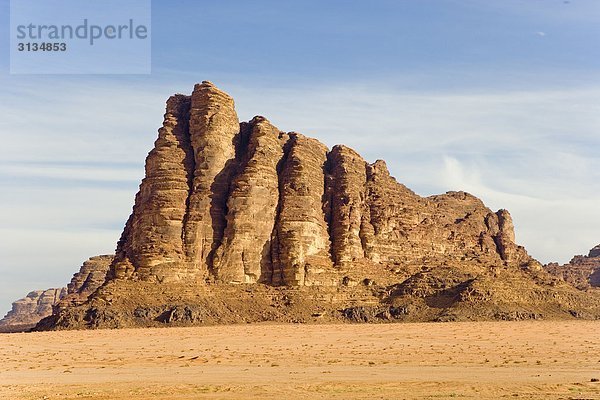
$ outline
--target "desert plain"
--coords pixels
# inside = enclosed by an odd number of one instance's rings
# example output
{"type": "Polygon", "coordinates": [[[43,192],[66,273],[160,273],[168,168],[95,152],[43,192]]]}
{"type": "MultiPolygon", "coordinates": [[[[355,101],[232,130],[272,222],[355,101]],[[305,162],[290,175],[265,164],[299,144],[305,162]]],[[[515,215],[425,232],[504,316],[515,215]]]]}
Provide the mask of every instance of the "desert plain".
{"type": "Polygon", "coordinates": [[[458,398],[485,399],[600,399],[600,321],[522,321],[518,322],[475,322],[311,325],[293,324],[256,324],[200,327],[38,332],[0,335],[0,399],[235,399],[435,399],[458,398]]]}

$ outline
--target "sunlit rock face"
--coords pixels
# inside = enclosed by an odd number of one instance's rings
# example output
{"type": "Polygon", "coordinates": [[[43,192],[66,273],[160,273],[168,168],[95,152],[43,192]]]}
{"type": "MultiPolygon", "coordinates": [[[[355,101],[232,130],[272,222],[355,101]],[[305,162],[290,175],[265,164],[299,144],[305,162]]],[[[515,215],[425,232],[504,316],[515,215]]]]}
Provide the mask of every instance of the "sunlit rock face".
{"type": "Polygon", "coordinates": [[[544,266],[546,270],[554,275],[558,276],[580,289],[584,290],[593,287],[600,287],[600,245],[597,245],[589,251],[588,255],[578,255],[573,257],[568,264],[560,265],[556,263],[551,263],[544,266]]]}
{"type": "Polygon", "coordinates": [[[0,322],[0,332],[23,331],[33,327],[42,319],[52,314],[53,308],[67,293],[67,288],[51,288],[53,289],[31,291],[27,296],[12,303],[11,309],[0,322]]]}
{"type": "Polygon", "coordinates": [[[508,210],[492,212],[478,199],[462,191],[422,198],[391,177],[384,162],[380,160],[370,164],[351,148],[339,145],[330,149],[318,141],[294,132],[282,132],[262,116],[240,124],[232,98],[207,81],[195,86],[191,96],[177,94],[168,99],[163,123],[153,149],[146,158],[146,173],[136,197],[133,212],[124,230],[107,278],[164,282],[185,280],[194,282],[255,283],[292,286],[341,284],[340,274],[367,264],[403,263],[432,257],[453,260],[481,258],[488,262],[517,268],[532,262],[523,248],[514,244],[514,228],[508,210]]]}

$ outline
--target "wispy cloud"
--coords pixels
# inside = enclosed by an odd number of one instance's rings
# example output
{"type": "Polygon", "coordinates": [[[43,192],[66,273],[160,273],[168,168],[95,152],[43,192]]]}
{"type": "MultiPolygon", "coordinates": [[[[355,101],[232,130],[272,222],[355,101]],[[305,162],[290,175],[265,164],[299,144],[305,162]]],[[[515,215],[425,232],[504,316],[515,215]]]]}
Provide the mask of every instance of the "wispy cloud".
{"type": "Polygon", "coordinates": [[[25,180],[29,178],[42,178],[52,180],[94,181],[105,182],[135,182],[141,179],[140,163],[127,167],[122,164],[112,167],[109,165],[100,165],[97,163],[92,163],[88,165],[81,163],[74,164],[66,163],[60,164],[49,162],[31,163],[33,162],[0,162],[0,179],[9,177],[17,182],[25,180]]]}

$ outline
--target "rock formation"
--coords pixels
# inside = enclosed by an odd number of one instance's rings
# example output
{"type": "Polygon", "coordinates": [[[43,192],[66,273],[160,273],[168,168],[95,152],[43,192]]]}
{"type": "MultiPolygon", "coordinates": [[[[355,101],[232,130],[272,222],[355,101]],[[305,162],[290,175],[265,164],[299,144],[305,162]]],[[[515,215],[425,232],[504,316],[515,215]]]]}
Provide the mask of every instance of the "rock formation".
{"type": "Polygon", "coordinates": [[[362,260],[380,263],[415,260],[434,255],[457,258],[487,257],[492,261],[517,267],[532,261],[523,248],[515,245],[512,221],[508,211],[491,212],[475,197],[462,192],[424,198],[418,196],[391,177],[383,160],[370,164],[353,150],[345,146],[335,146],[331,151],[319,142],[296,133],[283,133],[263,117],[256,117],[248,123],[239,124],[232,99],[208,81],[195,86],[192,96],[176,95],[168,100],[164,122],[156,142],[146,161],[146,176],[136,197],[134,209],[119,243],[110,278],[153,281],[210,280],[228,283],[261,283],[297,286],[320,284],[337,285],[337,281],[316,279],[319,273],[341,271],[362,260]],[[308,270],[313,278],[307,280],[308,270]]]}
{"type": "Polygon", "coordinates": [[[105,282],[109,268],[115,256],[110,255],[100,255],[92,257],[85,261],[78,272],[74,274],[70,282],[67,286],[67,294],[61,299],[60,306],[63,307],[69,304],[80,304],[85,302],[92,293],[93,293],[105,282]]]}
{"type": "MultiPolygon", "coordinates": [[[[330,149],[318,141],[294,132],[282,132],[261,116],[239,123],[232,98],[207,81],[195,86],[191,96],[177,94],[168,99],[164,121],[154,147],[146,159],[146,172],[105,281],[84,304],[64,307],[39,328],[90,326],[132,326],[179,320],[166,315],[180,315],[183,322],[234,322],[258,320],[297,320],[311,309],[329,308],[333,315],[358,315],[351,310],[341,314],[335,310],[379,304],[374,315],[408,315],[416,320],[513,318],[540,314],[529,309],[529,300],[543,304],[546,315],[570,315],[568,300],[571,286],[558,284],[515,240],[514,227],[508,210],[491,211],[477,198],[463,191],[422,198],[395,180],[382,160],[369,164],[355,151],[341,144],[330,149]]],[[[588,315],[594,315],[594,303],[582,298],[578,302],[588,315]]]]}
{"type": "MultiPolygon", "coordinates": [[[[262,117],[255,117],[244,130],[248,132],[248,142],[241,160],[237,163],[236,174],[232,176],[231,187],[224,192],[229,194],[225,207],[219,207],[224,212],[226,227],[217,246],[217,254],[209,268],[214,272],[214,277],[224,282],[241,283],[255,283],[260,280],[269,281],[265,277],[272,269],[269,252],[272,233],[275,223],[278,200],[278,174],[277,167],[283,156],[283,149],[287,136],[280,132],[262,117]]],[[[216,219],[222,220],[222,215],[216,219]]]]}
{"type": "Polygon", "coordinates": [[[24,331],[33,327],[43,318],[47,317],[53,313],[53,306],[57,304],[61,298],[65,296],[67,292],[66,288],[52,288],[45,290],[38,290],[28,293],[27,296],[12,303],[12,308],[0,322],[0,332],[9,332],[24,331]]]}
{"type": "Polygon", "coordinates": [[[271,267],[265,281],[275,285],[287,285],[294,286],[327,284],[317,279],[317,275],[322,272],[321,268],[328,270],[332,270],[332,259],[330,253],[331,245],[328,222],[331,214],[328,208],[329,201],[327,195],[328,189],[325,185],[327,176],[324,167],[327,161],[327,148],[316,140],[308,138],[296,133],[290,133],[288,142],[285,149],[286,156],[281,165],[278,183],[278,204],[270,252],[271,258],[271,267]]]}
{"type": "Polygon", "coordinates": [[[559,277],[572,284],[579,289],[584,290],[594,287],[600,287],[600,244],[589,250],[588,256],[581,255],[577,255],[572,258],[568,264],[560,265],[557,263],[551,263],[544,266],[545,269],[552,274],[559,277]]]}
{"type": "Polygon", "coordinates": [[[12,309],[0,322],[0,332],[11,332],[24,331],[32,328],[42,319],[51,315],[54,309],[83,304],[93,292],[105,282],[108,270],[114,258],[111,254],[91,257],[85,261],[66,288],[32,291],[25,298],[15,301],[12,305],[12,309]]]}
{"type": "Polygon", "coordinates": [[[117,278],[131,276],[135,269],[138,276],[143,277],[154,276],[161,279],[171,276],[175,277],[185,269],[186,252],[184,247],[183,222],[187,216],[188,204],[194,164],[188,129],[190,106],[190,97],[177,95],[169,98],[163,126],[159,131],[159,136],[146,160],[146,176],[142,182],[135,200],[134,211],[127,222],[121,239],[118,244],[116,254],[116,262],[111,271],[111,277],[117,278]]]}

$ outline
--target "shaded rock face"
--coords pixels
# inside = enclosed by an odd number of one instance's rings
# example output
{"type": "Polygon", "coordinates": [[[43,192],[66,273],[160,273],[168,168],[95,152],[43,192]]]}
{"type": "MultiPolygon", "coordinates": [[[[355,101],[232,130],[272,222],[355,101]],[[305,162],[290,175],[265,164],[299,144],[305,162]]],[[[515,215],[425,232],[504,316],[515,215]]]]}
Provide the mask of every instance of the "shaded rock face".
{"type": "Polygon", "coordinates": [[[557,263],[549,263],[543,267],[550,273],[563,279],[578,288],[584,290],[593,287],[600,287],[600,244],[589,250],[588,256],[578,255],[573,257],[568,264],[560,265],[557,263]]]}
{"type": "Polygon", "coordinates": [[[15,331],[22,331],[33,327],[42,319],[52,314],[53,308],[67,293],[67,288],[52,288],[52,289],[32,291],[27,296],[12,303],[12,308],[0,322],[0,331],[6,332],[15,331]]]}
{"type": "Polygon", "coordinates": [[[174,281],[241,283],[260,283],[291,286],[340,285],[346,272],[370,265],[411,263],[421,260],[482,260],[487,263],[517,268],[535,264],[522,247],[515,244],[513,222],[507,210],[492,212],[478,199],[464,192],[453,192],[423,199],[391,177],[384,162],[368,163],[352,149],[339,145],[330,150],[318,141],[294,132],[282,132],[261,116],[247,123],[239,123],[232,98],[207,81],[195,86],[191,96],[175,95],[168,100],[163,124],[154,148],[146,158],[146,174],[135,200],[133,212],[124,229],[108,278],[165,282],[174,281]]]}
{"type": "Polygon", "coordinates": [[[100,255],[92,257],[85,261],[78,272],[74,274],[70,282],[67,286],[67,293],[61,301],[61,303],[76,304],[81,304],[105,282],[110,266],[114,259],[113,255],[100,255]]]}
{"type": "Polygon", "coordinates": [[[600,245],[597,245],[589,251],[588,258],[596,258],[600,257],[600,245]]]}

